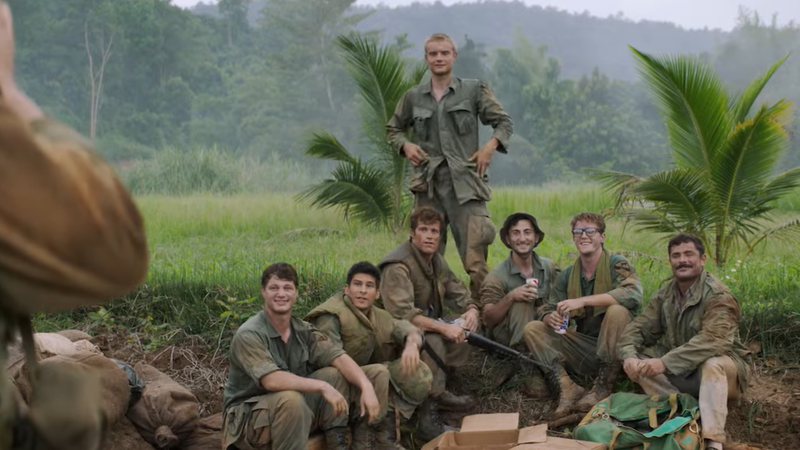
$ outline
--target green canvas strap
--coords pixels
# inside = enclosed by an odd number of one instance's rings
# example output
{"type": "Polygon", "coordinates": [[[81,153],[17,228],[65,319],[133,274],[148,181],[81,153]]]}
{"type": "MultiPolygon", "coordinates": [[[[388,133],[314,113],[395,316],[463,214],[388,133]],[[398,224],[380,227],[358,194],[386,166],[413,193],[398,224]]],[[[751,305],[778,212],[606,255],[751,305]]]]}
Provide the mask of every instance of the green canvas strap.
{"type": "Polygon", "coordinates": [[[622,430],[618,428],[616,428],[613,432],[611,439],[608,445],[608,449],[611,450],[616,450],[617,442],[622,432],[622,430]]]}

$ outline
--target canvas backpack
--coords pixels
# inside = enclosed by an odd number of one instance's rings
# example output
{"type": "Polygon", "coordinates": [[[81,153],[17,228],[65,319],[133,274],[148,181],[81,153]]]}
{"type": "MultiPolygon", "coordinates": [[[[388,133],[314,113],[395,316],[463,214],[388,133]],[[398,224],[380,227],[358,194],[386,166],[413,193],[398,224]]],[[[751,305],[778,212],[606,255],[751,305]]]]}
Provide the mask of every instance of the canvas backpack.
{"type": "Polygon", "coordinates": [[[691,395],[681,393],[677,394],[648,396],[649,395],[622,392],[613,394],[595,405],[575,429],[574,438],[606,444],[610,450],[623,449],[650,450],[699,450],[704,449],[699,420],[700,415],[697,401],[691,395]]]}

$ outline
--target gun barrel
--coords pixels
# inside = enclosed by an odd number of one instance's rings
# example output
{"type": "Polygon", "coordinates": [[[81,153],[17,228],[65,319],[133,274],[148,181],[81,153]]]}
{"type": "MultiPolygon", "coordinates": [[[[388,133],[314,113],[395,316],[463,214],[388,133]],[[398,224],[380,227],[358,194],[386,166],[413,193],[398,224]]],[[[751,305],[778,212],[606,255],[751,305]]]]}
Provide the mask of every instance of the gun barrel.
{"type": "Polygon", "coordinates": [[[532,359],[521,352],[485,337],[479,334],[466,331],[467,342],[471,345],[485,349],[491,352],[498,353],[518,359],[544,369],[549,369],[546,365],[532,359]]]}

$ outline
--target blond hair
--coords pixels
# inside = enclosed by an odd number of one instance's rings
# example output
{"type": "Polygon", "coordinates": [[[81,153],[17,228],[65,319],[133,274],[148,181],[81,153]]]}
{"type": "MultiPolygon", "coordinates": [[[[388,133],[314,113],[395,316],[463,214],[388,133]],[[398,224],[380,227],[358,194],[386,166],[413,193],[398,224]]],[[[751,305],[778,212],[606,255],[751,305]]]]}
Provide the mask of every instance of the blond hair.
{"type": "Polygon", "coordinates": [[[428,38],[425,42],[424,49],[426,55],[427,53],[427,47],[430,42],[437,41],[441,41],[448,42],[452,47],[454,53],[457,53],[457,48],[455,42],[447,34],[441,33],[435,33],[428,38]]]}

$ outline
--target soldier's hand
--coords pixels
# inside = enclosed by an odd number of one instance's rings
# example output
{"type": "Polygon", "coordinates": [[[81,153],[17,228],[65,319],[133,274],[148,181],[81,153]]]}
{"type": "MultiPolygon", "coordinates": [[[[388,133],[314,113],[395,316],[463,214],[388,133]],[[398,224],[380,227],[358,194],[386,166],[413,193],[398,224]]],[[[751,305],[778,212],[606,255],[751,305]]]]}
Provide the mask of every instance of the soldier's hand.
{"type": "Polygon", "coordinates": [[[534,286],[528,284],[524,284],[511,291],[511,297],[512,301],[519,302],[531,302],[538,298],[538,288],[534,286]]]}
{"type": "Polygon", "coordinates": [[[660,358],[649,358],[647,359],[641,360],[639,370],[640,376],[651,377],[657,376],[662,374],[666,372],[666,368],[663,362],[660,358]]]}
{"type": "Polygon", "coordinates": [[[633,381],[637,382],[640,376],[640,366],[641,360],[637,358],[626,358],[623,362],[623,368],[628,377],[633,381]]]}
{"type": "Polygon", "coordinates": [[[469,161],[476,163],[477,171],[479,176],[482,178],[490,166],[492,157],[495,151],[495,147],[489,144],[477,151],[470,157],[469,161]]]}
{"type": "Polygon", "coordinates": [[[409,142],[404,144],[403,149],[406,158],[410,161],[412,165],[416,167],[420,165],[428,159],[428,155],[422,148],[417,145],[409,142]]]}
{"type": "Polygon", "coordinates": [[[461,343],[465,341],[466,337],[465,330],[461,327],[457,325],[451,324],[443,324],[441,330],[440,334],[447,340],[451,342],[457,343],[461,343]]]}
{"type": "Polygon", "coordinates": [[[543,322],[548,326],[555,330],[558,330],[563,322],[563,317],[556,311],[547,315],[543,318],[543,322]]]}
{"type": "Polygon", "coordinates": [[[416,344],[410,343],[405,346],[405,347],[401,356],[401,368],[404,375],[411,375],[416,371],[418,367],[420,362],[420,358],[419,349],[416,344]]]}
{"type": "Polygon", "coordinates": [[[477,308],[470,308],[460,317],[465,321],[462,327],[470,332],[475,332],[479,325],[479,320],[480,314],[477,308]]]}
{"type": "Polygon", "coordinates": [[[366,415],[370,424],[376,424],[381,420],[380,413],[380,405],[373,387],[370,383],[367,388],[363,389],[360,400],[360,417],[364,417],[366,415]]]}
{"type": "Polygon", "coordinates": [[[14,83],[14,54],[15,50],[13,26],[13,21],[10,8],[4,1],[0,1],[0,88],[4,88],[8,85],[14,83]]]}
{"type": "Polygon", "coordinates": [[[581,297],[576,299],[570,299],[561,301],[557,305],[557,310],[559,314],[563,316],[571,312],[584,307],[585,306],[584,302],[581,297]]]}
{"type": "Polygon", "coordinates": [[[340,392],[335,389],[332,385],[328,384],[322,391],[322,395],[326,402],[330,404],[336,416],[348,415],[348,402],[340,392]]]}

